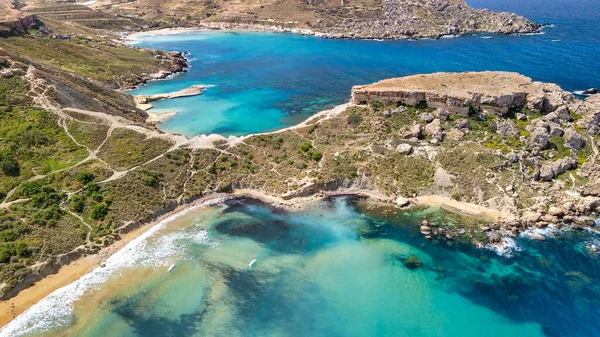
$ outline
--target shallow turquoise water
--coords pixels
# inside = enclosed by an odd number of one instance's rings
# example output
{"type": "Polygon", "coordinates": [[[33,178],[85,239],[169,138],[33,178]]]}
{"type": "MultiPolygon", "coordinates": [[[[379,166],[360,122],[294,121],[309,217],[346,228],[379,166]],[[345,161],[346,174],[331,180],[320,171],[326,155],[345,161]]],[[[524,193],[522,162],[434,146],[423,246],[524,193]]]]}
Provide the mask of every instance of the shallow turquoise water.
{"type": "Polygon", "coordinates": [[[158,36],[143,36],[135,41],[137,46],[190,52],[191,66],[189,72],[175,76],[172,80],[154,82],[140,88],[132,93],[147,94],[175,91],[196,84],[215,85],[201,96],[158,102],[155,111],[179,111],[178,115],[164,122],[163,129],[191,136],[204,133],[217,133],[225,135],[241,135],[279,129],[296,123],[330,105],[337,105],[349,100],[350,90],[353,85],[369,83],[389,77],[441,71],[464,71],[503,70],[520,72],[537,80],[557,83],[567,90],[575,91],[600,86],[598,78],[600,67],[597,57],[600,53],[600,9],[595,0],[520,1],[512,0],[470,0],[472,6],[512,11],[525,15],[539,22],[552,23],[553,27],[544,28],[544,35],[524,36],[495,36],[483,34],[453,39],[410,41],[384,41],[331,40],[287,34],[227,32],[221,31],[158,36]]]}
{"type": "Polygon", "coordinates": [[[231,201],[208,210],[199,209],[107,261],[106,266],[95,271],[90,279],[72,285],[69,291],[53,295],[21,317],[7,330],[0,331],[0,337],[43,330],[47,336],[404,336],[418,337],[445,336],[600,336],[600,264],[598,255],[592,255],[584,249],[586,241],[600,239],[597,233],[565,233],[546,242],[533,242],[520,238],[512,257],[502,257],[491,251],[453,242],[425,240],[418,232],[418,222],[424,214],[402,215],[385,218],[358,212],[353,199],[341,198],[323,202],[301,214],[275,211],[251,200],[231,201]],[[97,290],[84,292],[72,312],[66,294],[81,288],[97,290]],[[411,271],[401,262],[411,254],[424,261],[421,268],[411,271]]]}

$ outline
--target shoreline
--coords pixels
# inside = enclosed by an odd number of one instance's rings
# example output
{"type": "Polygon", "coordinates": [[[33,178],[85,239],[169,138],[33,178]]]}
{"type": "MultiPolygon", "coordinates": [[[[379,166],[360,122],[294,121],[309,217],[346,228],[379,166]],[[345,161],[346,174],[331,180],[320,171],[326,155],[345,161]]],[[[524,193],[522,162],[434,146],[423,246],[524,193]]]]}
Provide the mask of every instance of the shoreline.
{"type": "MultiPolygon", "coordinates": [[[[297,212],[308,208],[313,204],[326,198],[345,196],[356,196],[366,198],[372,201],[390,205],[395,205],[392,198],[377,194],[376,192],[364,190],[341,190],[329,192],[325,191],[305,197],[298,197],[287,199],[258,190],[240,189],[228,194],[220,193],[211,193],[194,201],[180,205],[173,210],[162,215],[150,222],[122,235],[110,245],[93,254],[83,256],[62,267],[54,274],[48,275],[11,298],[0,302],[0,326],[5,326],[14,319],[13,314],[19,315],[55,291],[74,282],[101,265],[108,258],[118,252],[128,244],[162,222],[171,220],[190,211],[200,207],[223,203],[228,200],[243,199],[252,199],[289,212],[297,212]]],[[[418,197],[410,200],[414,204],[420,206],[438,206],[449,211],[470,216],[489,216],[499,211],[484,208],[476,205],[463,203],[447,198],[432,195],[418,197]]]]}
{"type": "Polygon", "coordinates": [[[135,43],[137,37],[144,36],[151,36],[170,35],[210,31],[268,32],[275,33],[288,33],[327,39],[346,39],[350,40],[383,41],[406,41],[435,40],[460,37],[473,36],[477,34],[506,35],[522,36],[543,34],[542,29],[550,24],[538,24],[538,26],[534,31],[526,32],[501,33],[487,32],[484,31],[480,32],[476,31],[467,33],[455,34],[449,34],[421,36],[387,37],[383,36],[379,37],[358,37],[352,36],[342,33],[326,33],[304,28],[293,28],[264,24],[239,23],[219,22],[211,22],[209,23],[200,23],[199,25],[191,27],[172,27],[143,31],[125,32],[121,38],[124,41],[129,41],[135,43]]]}

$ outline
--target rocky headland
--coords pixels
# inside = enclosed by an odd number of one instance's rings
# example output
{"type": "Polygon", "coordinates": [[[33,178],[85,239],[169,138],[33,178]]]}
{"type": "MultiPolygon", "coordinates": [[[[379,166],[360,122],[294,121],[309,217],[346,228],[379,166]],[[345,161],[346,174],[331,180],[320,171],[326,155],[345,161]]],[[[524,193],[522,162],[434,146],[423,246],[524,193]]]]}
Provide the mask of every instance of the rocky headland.
{"type": "Polygon", "coordinates": [[[464,0],[387,0],[371,2],[347,0],[336,2],[317,0],[304,1],[292,0],[280,0],[258,5],[244,1],[234,3],[223,1],[210,1],[192,6],[179,0],[171,0],[163,2],[159,9],[149,8],[138,0],[134,0],[117,6],[103,5],[103,1],[99,1],[94,7],[99,10],[146,19],[154,22],[159,21],[163,24],[157,28],[174,27],[204,27],[216,29],[238,29],[282,31],[329,38],[399,39],[437,38],[483,32],[501,34],[528,34],[538,32],[542,26],[516,14],[473,9],[466,4],[464,0]],[[182,13],[188,16],[187,20],[181,20],[182,13]],[[197,14],[194,18],[191,13],[197,14]]]}
{"type": "MultiPolygon", "coordinates": [[[[482,144],[486,147],[494,149],[504,158],[502,162],[489,167],[485,179],[498,187],[508,204],[500,208],[503,212],[499,221],[500,227],[515,234],[533,226],[540,228],[552,224],[571,224],[574,229],[595,225],[593,218],[597,214],[600,203],[600,155],[598,151],[600,143],[600,95],[593,95],[582,101],[554,84],[535,82],[521,74],[502,72],[467,73],[418,75],[380,81],[371,85],[355,86],[352,91],[352,104],[388,105],[392,104],[427,107],[434,110],[418,114],[421,123],[414,123],[400,136],[413,142],[410,152],[407,146],[399,145],[397,150],[406,153],[417,152],[419,147],[427,147],[428,143],[440,146],[451,138],[463,144],[482,144]],[[476,139],[469,139],[475,124],[486,124],[486,131],[476,139]],[[510,184],[499,184],[499,177],[509,172],[513,177],[510,184]],[[534,194],[549,200],[540,204],[534,201],[534,194]],[[533,204],[526,208],[523,197],[533,204]]],[[[383,111],[384,116],[389,117],[406,109],[399,107],[383,111]]]]}

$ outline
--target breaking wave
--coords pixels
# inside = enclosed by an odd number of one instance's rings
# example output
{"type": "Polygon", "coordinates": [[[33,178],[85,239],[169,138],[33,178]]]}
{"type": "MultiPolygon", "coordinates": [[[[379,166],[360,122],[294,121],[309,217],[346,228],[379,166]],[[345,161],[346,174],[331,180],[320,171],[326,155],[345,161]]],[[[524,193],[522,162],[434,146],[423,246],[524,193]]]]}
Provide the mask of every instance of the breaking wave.
{"type": "Polygon", "coordinates": [[[0,337],[17,337],[45,331],[70,324],[73,316],[73,303],[89,290],[96,289],[108,280],[119,270],[136,267],[160,267],[172,265],[172,259],[183,254],[184,246],[180,239],[191,239],[195,243],[217,248],[219,243],[212,241],[207,232],[203,230],[199,233],[174,233],[165,235],[155,240],[149,241],[148,239],[164,229],[167,223],[196,209],[221,203],[225,199],[215,199],[204,203],[196,205],[166,218],[141,235],[130,242],[106,260],[104,266],[96,268],[76,281],[55,291],[31,307],[0,330],[0,337]]]}

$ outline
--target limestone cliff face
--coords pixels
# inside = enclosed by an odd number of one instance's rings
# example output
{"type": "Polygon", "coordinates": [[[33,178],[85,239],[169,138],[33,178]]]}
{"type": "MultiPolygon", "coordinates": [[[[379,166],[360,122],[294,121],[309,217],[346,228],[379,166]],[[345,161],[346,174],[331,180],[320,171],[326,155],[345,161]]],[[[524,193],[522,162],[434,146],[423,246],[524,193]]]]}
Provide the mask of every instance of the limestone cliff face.
{"type": "Polygon", "coordinates": [[[386,102],[400,102],[407,105],[417,105],[422,101],[426,102],[429,107],[446,109],[450,112],[467,115],[470,109],[474,108],[503,115],[512,109],[520,109],[525,107],[548,113],[556,111],[564,114],[568,105],[575,102],[574,96],[553,84],[534,82],[528,77],[516,73],[506,72],[479,72],[475,73],[438,73],[427,75],[419,75],[385,80],[369,85],[355,86],[352,90],[352,102],[357,104],[375,101],[386,102]]]}

